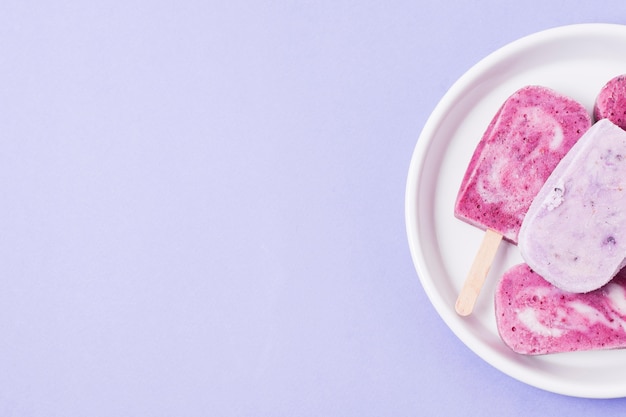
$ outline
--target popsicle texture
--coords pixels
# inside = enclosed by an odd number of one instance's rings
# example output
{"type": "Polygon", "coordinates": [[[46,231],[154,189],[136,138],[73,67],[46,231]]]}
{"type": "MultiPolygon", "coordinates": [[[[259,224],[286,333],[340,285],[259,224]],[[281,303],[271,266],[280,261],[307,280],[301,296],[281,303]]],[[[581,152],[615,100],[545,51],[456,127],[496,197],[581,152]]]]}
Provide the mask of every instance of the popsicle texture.
{"type": "Polygon", "coordinates": [[[456,217],[482,229],[491,229],[503,235],[504,239],[516,244],[523,219],[532,201],[551,172],[565,154],[591,125],[591,118],[583,106],[574,100],[542,86],[527,86],[517,91],[506,100],[488,126],[470,161],[458,193],[454,212],[456,217]]]}
{"type": "Polygon", "coordinates": [[[594,106],[594,117],[596,120],[607,119],[611,121],[622,129],[626,129],[626,74],[615,77],[610,80],[603,86],[596,99],[594,106]]]}
{"type": "Polygon", "coordinates": [[[561,290],[550,284],[525,264],[519,264],[509,269],[499,281],[495,295],[495,309],[498,332],[504,343],[517,353],[532,355],[575,351],[626,348],[626,270],[619,273],[610,283],[598,290],[584,294],[569,293],[561,290]]]}
{"type": "Polygon", "coordinates": [[[523,259],[531,268],[555,286],[569,292],[588,292],[603,286],[623,267],[626,256],[626,132],[604,118],[592,126],[563,159],[541,189],[529,209],[519,234],[519,248],[523,259]]]}

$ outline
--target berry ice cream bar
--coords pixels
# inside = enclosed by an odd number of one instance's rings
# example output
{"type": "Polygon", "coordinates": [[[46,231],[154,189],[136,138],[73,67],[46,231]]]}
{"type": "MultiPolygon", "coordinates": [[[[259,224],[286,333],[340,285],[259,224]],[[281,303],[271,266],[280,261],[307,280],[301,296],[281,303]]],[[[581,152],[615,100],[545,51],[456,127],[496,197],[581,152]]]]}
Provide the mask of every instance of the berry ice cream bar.
{"type": "Polygon", "coordinates": [[[496,231],[509,241],[517,243],[519,228],[532,201],[556,165],[591,125],[591,119],[585,108],[578,102],[545,87],[539,86],[527,86],[517,91],[506,100],[488,126],[470,161],[457,196],[454,212],[456,217],[484,230],[489,229],[496,231]]]}
{"type": "Polygon", "coordinates": [[[525,264],[519,264],[508,270],[501,279],[495,292],[495,309],[498,332],[504,343],[517,353],[532,355],[589,350],[613,349],[626,347],[626,271],[621,272],[607,285],[597,290],[583,294],[572,293],[561,290],[549,283],[525,264]]]}
{"type": "Polygon", "coordinates": [[[524,220],[519,236],[519,248],[523,259],[530,267],[549,282],[566,291],[582,293],[592,291],[604,285],[623,267],[626,256],[626,132],[608,120],[602,119],[591,127],[562,160],[548,179],[533,202],[524,220]]]}
{"type": "Polygon", "coordinates": [[[626,75],[619,75],[608,81],[602,88],[598,95],[594,104],[594,118],[597,120],[608,119],[623,129],[626,129],[626,75]]]}
{"type": "Polygon", "coordinates": [[[476,148],[467,168],[457,195],[454,211],[456,217],[486,231],[481,245],[458,297],[455,308],[459,315],[470,315],[502,238],[517,244],[519,230],[525,215],[532,201],[555,166],[591,125],[591,119],[585,108],[574,100],[543,86],[527,86],[518,90],[505,101],[491,121],[476,148]]]}

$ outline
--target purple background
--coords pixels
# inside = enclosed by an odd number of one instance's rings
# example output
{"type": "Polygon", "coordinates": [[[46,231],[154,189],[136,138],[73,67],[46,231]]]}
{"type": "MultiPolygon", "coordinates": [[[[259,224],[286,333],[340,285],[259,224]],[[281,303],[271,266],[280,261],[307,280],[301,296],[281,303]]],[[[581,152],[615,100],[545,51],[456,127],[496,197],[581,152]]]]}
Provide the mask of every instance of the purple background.
{"type": "Polygon", "coordinates": [[[543,29],[577,22],[626,23],[626,4],[622,0],[586,2],[532,0],[523,2],[471,1],[168,1],[127,0],[98,2],[5,0],[0,3],[0,267],[0,416],[376,416],[459,415],[544,416],[623,415],[626,400],[589,400],[565,397],[526,386],[486,364],[460,342],[444,324],[424,294],[410,258],[404,225],[404,189],[411,154],[425,120],[451,84],[480,58],[515,39],[543,29]]]}

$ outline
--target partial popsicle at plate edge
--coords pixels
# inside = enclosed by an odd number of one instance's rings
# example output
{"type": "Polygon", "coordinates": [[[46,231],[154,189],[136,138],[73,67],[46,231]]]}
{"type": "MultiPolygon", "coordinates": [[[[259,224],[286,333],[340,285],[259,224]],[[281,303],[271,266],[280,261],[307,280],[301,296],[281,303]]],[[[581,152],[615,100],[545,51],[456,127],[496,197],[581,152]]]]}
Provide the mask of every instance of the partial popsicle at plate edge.
{"type": "Polygon", "coordinates": [[[598,95],[594,104],[594,116],[595,120],[608,119],[621,128],[626,130],[626,74],[614,77],[603,86],[598,95]]]}
{"type": "Polygon", "coordinates": [[[613,349],[626,347],[626,270],[620,272],[609,284],[595,291],[583,294],[572,293],[561,290],[549,283],[524,263],[514,266],[505,272],[498,284],[495,295],[495,309],[498,332],[505,344],[517,353],[531,355],[590,350],[613,349]]]}
{"type": "Polygon", "coordinates": [[[456,303],[456,310],[461,316],[470,314],[502,238],[516,244],[519,230],[527,209],[544,182],[557,164],[586,130],[591,126],[591,118],[582,104],[549,88],[531,85],[519,89],[505,101],[488,126],[470,161],[458,193],[454,211],[456,217],[487,232],[456,303]]]}
{"type": "Polygon", "coordinates": [[[581,293],[595,290],[608,282],[623,267],[626,256],[626,132],[607,119],[602,119],[592,126],[574,146],[558,165],[545,183],[530,207],[522,225],[519,236],[519,248],[523,259],[533,270],[557,287],[566,291],[581,293]]]}

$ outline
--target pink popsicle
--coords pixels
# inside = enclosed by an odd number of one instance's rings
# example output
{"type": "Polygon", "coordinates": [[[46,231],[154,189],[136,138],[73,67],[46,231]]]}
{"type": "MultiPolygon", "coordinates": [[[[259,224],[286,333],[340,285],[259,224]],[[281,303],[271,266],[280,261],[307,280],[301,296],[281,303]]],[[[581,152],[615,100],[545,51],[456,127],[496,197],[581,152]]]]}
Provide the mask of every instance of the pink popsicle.
{"type": "Polygon", "coordinates": [[[457,196],[454,211],[455,217],[487,231],[454,307],[458,314],[465,316],[470,314],[487,275],[502,238],[516,244],[520,227],[530,204],[552,171],[561,159],[591,125],[591,119],[585,108],[576,101],[545,87],[531,85],[519,89],[506,100],[491,121],[476,148],[466,171],[457,196]]]}
{"type": "Polygon", "coordinates": [[[454,211],[456,217],[482,229],[491,229],[501,234],[506,240],[516,243],[522,221],[533,199],[559,161],[591,125],[590,116],[581,104],[548,88],[539,86],[527,86],[517,91],[507,99],[494,117],[476,148],[467,169],[458,193],[454,211]]]}
{"type": "Polygon", "coordinates": [[[597,120],[608,119],[621,128],[626,130],[626,74],[617,76],[608,81],[602,88],[597,97],[594,106],[594,118],[597,120]]]}
{"type": "Polygon", "coordinates": [[[612,281],[600,289],[584,294],[570,293],[559,289],[546,281],[526,264],[518,264],[507,271],[501,279],[497,287],[495,297],[495,308],[498,331],[504,343],[517,353],[532,355],[588,350],[616,349],[626,347],[626,270],[621,271],[612,281]]]}

